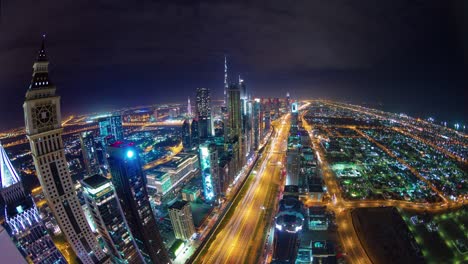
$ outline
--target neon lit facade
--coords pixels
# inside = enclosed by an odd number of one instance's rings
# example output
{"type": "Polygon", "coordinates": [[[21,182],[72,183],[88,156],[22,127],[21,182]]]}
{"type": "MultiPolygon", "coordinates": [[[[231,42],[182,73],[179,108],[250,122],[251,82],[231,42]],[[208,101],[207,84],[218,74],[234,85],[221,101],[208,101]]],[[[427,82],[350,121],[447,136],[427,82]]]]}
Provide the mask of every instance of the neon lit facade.
{"type": "Polygon", "coordinates": [[[206,143],[199,146],[199,150],[200,158],[200,164],[201,172],[203,180],[203,184],[205,199],[211,202],[218,194],[215,189],[216,183],[218,179],[218,174],[217,167],[218,169],[217,158],[217,152],[215,146],[206,143]]]}
{"type": "Polygon", "coordinates": [[[112,176],[112,182],[120,204],[121,209],[125,216],[128,227],[135,241],[138,248],[146,263],[169,263],[170,261],[157,225],[156,221],[149,199],[147,187],[147,179],[142,169],[142,165],[137,150],[132,142],[117,141],[107,147],[109,168],[112,176]]]}
{"type": "Polygon", "coordinates": [[[12,238],[20,252],[34,263],[50,263],[58,264],[67,263],[63,256],[55,246],[42,220],[38,209],[31,196],[25,194],[22,184],[18,175],[7,156],[5,151],[0,143],[0,175],[2,183],[0,192],[5,202],[5,218],[6,228],[9,234],[12,238]]]}
{"type": "Polygon", "coordinates": [[[83,194],[86,202],[90,210],[98,231],[103,239],[109,252],[112,256],[114,263],[133,263],[137,264],[141,263],[145,263],[131,234],[129,229],[113,186],[110,180],[100,175],[96,174],[81,181],[84,190],[83,194]]]}

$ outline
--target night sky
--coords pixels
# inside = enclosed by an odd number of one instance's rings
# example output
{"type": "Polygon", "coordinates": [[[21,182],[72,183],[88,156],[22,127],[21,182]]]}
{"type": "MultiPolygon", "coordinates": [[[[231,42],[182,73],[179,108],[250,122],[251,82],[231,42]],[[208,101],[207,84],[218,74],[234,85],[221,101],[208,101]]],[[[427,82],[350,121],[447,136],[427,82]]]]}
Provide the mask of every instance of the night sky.
{"type": "Polygon", "coordinates": [[[399,1],[312,0],[278,1],[193,1],[187,0],[145,1],[94,0],[88,1],[2,0],[1,4],[0,31],[0,129],[24,125],[22,105],[32,72],[31,67],[39,48],[42,34],[47,33],[46,46],[50,62],[51,80],[55,83],[62,98],[62,111],[66,114],[108,110],[126,106],[144,105],[165,102],[181,102],[193,95],[197,87],[211,88],[215,97],[221,98],[223,86],[223,71],[224,53],[228,56],[231,82],[241,74],[255,96],[283,97],[288,90],[294,98],[328,98],[357,103],[368,103],[386,110],[404,112],[423,117],[433,116],[454,121],[468,122],[466,84],[468,52],[468,1],[399,1]]]}

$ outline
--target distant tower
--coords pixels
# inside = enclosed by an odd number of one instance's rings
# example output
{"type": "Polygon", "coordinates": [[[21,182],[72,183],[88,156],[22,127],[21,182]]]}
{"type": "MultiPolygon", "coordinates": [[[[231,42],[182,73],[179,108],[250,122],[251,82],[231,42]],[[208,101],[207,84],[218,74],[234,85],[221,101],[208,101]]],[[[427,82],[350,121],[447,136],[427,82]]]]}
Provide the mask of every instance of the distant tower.
{"type": "Polygon", "coordinates": [[[143,172],[141,163],[137,149],[132,142],[126,142],[118,141],[108,146],[108,161],[113,183],[123,212],[126,218],[129,229],[135,239],[137,245],[146,262],[155,264],[166,263],[171,263],[162,239],[150,204],[147,188],[147,179],[143,172]]]}
{"type": "Polygon", "coordinates": [[[191,210],[190,205],[187,201],[177,201],[168,208],[171,223],[174,230],[175,236],[178,239],[184,240],[186,241],[190,239],[195,232],[195,229],[191,210]]]}
{"type": "Polygon", "coordinates": [[[94,142],[94,137],[91,131],[85,131],[87,132],[82,132],[80,135],[80,140],[83,159],[87,173],[87,176],[91,176],[100,172],[100,166],[97,154],[95,140],[94,142]]]}
{"type": "Polygon", "coordinates": [[[193,119],[191,123],[190,130],[191,140],[192,146],[194,146],[198,147],[199,143],[200,145],[200,141],[199,136],[200,138],[199,130],[199,126],[198,119],[193,119]]]}
{"type": "Polygon", "coordinates": [[[250,95],[248,94],[247,87],[244,81],[239,74],[239,82],[238,84],[240,92],[241,114],[241,132],[240,136],[243,144],[242,149],[243,151],[242,155],[250,155],[251,151],[252,139],[252,103],[250,99],[250,95]]]}
{"type": "Polygon", "coordinates": [[[114,263],[130,263],[134,264],[145,263],[139,251],[135,241],[128,227],[124,214],[121,209],[119,201],[115,193],[114,188],[110,180],[98,174],[96,174],[80,181],[83,187],[83,194],[86,202],[92,213],[91,214],[97,226],[97,229],[102,237],[110,254],[111,254],[114,263]]]}
{"type": "Polygon", "coordinates": [[[253,103],[252,117],[253,127],[253,148],[254,150],[258,150],[260,144],[261,134],[261,106],[260,99],[256,98],[253,103]]]}
{"type": "Polygon", "coordinates": [[[192,138],[191,123],[190,119],[185,119],[182,126],[182,138],[183,146],[184,150],[188,151],[188,150],[192,149],[192,138]]]}
{"type": "Polygon", "coordinates": [[[239,86],[235,84],[231,84],[228,90],[228,114],[229,118],[228,122],[229,132],[229,137],[231,138],[236,137],[240,137],[241,135],[242,120],[241,119],[241,106],[240,93],[239,86]]]}
{"type": "Polygon", "coordinates": [[[224,103],[225,107],[227,103],[227,98],[228,82],[227,65],[227,58],[225,54],[224,59],[225,59],[224,62],[224,103]]]}
{"type": "Polygon", "coordinates": [[[9,233],[19,250],[21,250],[25,256],[29,257],[33,263],[45,263],[66,264],[67,262],[55,246],[42,220],[38,209],[31,196],[25,194],[23,186],[17,173],[7,156],[5,151],[0,143],[0,166],[1,188],[0,193],[5,203],[5,222],[9,233]]]}
{"type": "MultiPolygon", "coordinates": [[[[124,139],[124,136],[122,122],[122,117],[119,115],[113,115],[111,116],[110,116],[99,119],[99,126],[100,136],[103,140],[107,138],[112,138],[113,141],[120,141],[124,139]]],[[[106,142],[104,143],[108,143],[110,142],[106,142]]]]}
{"type": "Polygon", "coordinates": [[[197,118],[198,120],[200,140],[206,139],[211,136],[212,129],[211,128],[212,124],[211,115],[211,103],[210,90],[206,88],[197,88],[196,99],[197,118]]]}
{"type": "Polygon", "coordinates": [[[192,108],[190,100],[190,97],[188,97],[187,113],[187,116],[190,117],[188,118],[193,117],[192,112],[192,108]]]}
{"type": "Polygon", "coordinates": [[[91,264],[109,261],[109,259],[100,248],[95,237],[88,225],[75,190],[75,183],[72,179],[69,171],[62,139],[60,96],[56,95],[56,88],[49,79],[48,70],[49,63],[46,54],[43,41],[38,57],[33,66],[32,80],[25,97],[25,101],[23,105],[24,111],[26,134],[29,141],[36,172],[45,197],[50,208],[63,233],[76,254],[84,264],[91,264]]]}

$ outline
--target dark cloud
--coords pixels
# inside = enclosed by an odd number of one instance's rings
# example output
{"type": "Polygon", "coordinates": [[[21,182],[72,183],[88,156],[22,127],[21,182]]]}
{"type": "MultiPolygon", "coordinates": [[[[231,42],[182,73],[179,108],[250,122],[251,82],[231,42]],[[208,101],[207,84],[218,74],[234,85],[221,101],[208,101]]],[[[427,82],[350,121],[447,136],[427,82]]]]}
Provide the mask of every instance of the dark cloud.
{"type": "Polygon", "coordinates": [[[449,112],[465,117],[463,97],[450,95],[463,91],[466,56],[466,11],[465,1],[364,1],[340,0],[318,1],[302,0],[289,3],[282,1],[149,1],[145,0],[131,1],[71,1],[3,0],[0,29],[0,85],[0,112],[10,112],[0,117],[0,127],[9,127],[22,123],[22,101],[30,76],[30,68],[38,48],[39,36],[47,32],[47,47],[51,63],[52,77],[59,89],[63,99],[63,111],[67,113],[106,109],[120,106],[182,100],[196,88],[203,86],[213,89],[216,95],[221,95],[223,76],[223,54],[228,54],[232,75],[243,74],[256,95],[282,95],[288,90],[297,97],[328,97],[358,101],[388,101],[424,110],[428,100],[441,100],[440,104],[450,104],[452,108],[449,112]],[[435,95],[443,89],[444,96],[435,95]]]}

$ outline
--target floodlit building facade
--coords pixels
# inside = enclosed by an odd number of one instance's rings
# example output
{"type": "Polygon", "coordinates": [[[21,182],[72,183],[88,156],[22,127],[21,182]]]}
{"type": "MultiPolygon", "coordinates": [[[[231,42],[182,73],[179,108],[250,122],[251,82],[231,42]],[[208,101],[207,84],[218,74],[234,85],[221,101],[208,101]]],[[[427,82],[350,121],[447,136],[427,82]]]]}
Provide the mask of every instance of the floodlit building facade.
{"type": "Polygon", "coordinates": [[[95,237],[87,223],[79,202],[74,186],[75,186],[69,171],[62,139],[62,134],[60,98],[56,93],[56,88],[49,78],[48,69],[49,62],[47,58],[43,42],[37,59],[33,66],[33,74],[31,83],[27,91],[23,107],[25,120],[26,134],[29,141],[37,175],[47,202],[53,214],[72,249],[84,264],[102,263],[109,259],[100,248],[95,237]]]}

